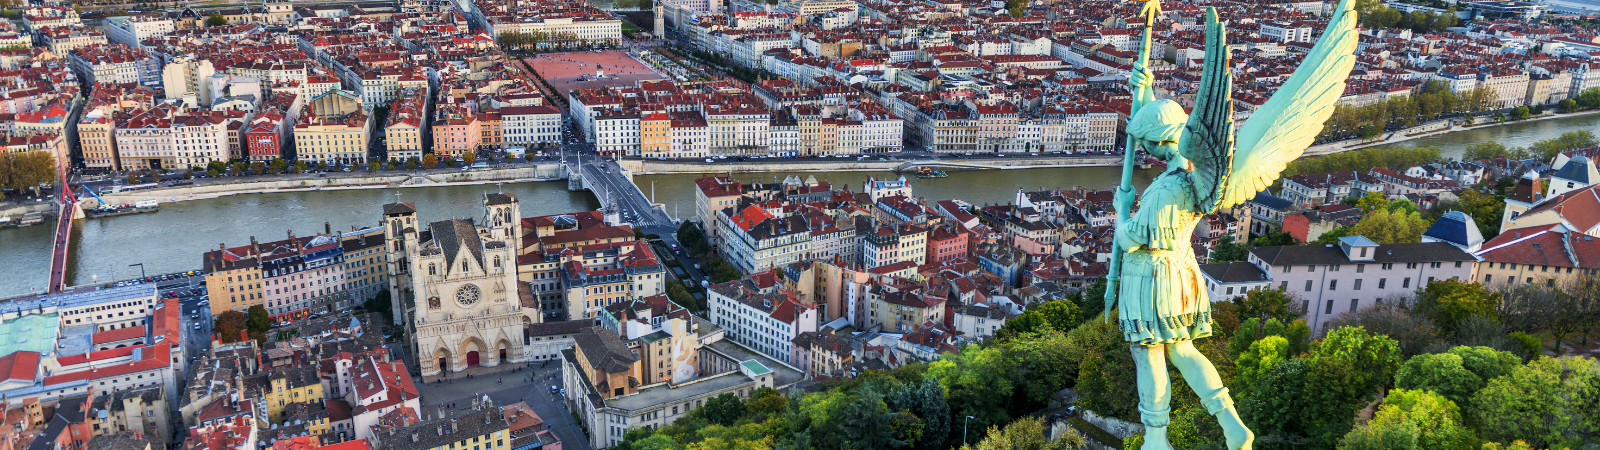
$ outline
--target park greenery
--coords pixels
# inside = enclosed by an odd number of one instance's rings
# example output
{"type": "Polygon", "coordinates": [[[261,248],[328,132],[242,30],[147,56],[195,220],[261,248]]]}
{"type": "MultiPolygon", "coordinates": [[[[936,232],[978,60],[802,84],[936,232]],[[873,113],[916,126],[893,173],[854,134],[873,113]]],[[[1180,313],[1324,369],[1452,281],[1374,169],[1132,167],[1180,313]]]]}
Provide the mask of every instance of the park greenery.
{"type": "MultiPolygon", "coordinates": [[[[1600,330],[1600,306],[1555,307],[1579,296],[1600,294],[1598,277],[1591,275],[1562,290],[1533,286],[1501,292],[1457,280],[1436,281],[1414,293],[1345,315],[1321,333],[1313,333],[1301,316],[1303,302],[1291,294],[1267,288],[1213,304],[1214,336],[1196,342],[1232,390],[1240,412],[1257,435],[1257,449],[1397,449],[1579,448],[1600,438],[1600,364],[1588,357],[1546,357],[1544,338],[1556,344],[1600,330]]],[[[1033,304],[992,338],[970,343],[931,362],[916,362],[888,371],[869,371],[850,380],[823,378],[814,390],[789,394],[763,388],[744,398],[724,394],[663,427],[630,429],[618,449],[1074,449],[1092,441],[1122,449],[1138,449],[1142,436],[1118,439],[1081,420],[1066,418],[1069,432],[1054,443],[1041,438],[1046,425],[1039,419],[1065,407],[1055,395],[1065,388],[1078,393],[1077,406],[1129,422],[1139,421],[1133,363],[1120,329],[1100,315],[1099,294],[1080,295],[1033,304]]],[[[1221,431],[1191,391],[1176,388],[1169,436],[1176,449],[1224,449],[1221,431]]]]}
{"type": "Polygon", "coordinates": [[[31,152],[9,153],[0,152],[0,199],[6,198],[7,191],[16,191],[31,190],[36,197],[41,195],[41,187],[47,187],[53,185],[57,174],[54,158],[49,152],[39,151],[31,152]]]}

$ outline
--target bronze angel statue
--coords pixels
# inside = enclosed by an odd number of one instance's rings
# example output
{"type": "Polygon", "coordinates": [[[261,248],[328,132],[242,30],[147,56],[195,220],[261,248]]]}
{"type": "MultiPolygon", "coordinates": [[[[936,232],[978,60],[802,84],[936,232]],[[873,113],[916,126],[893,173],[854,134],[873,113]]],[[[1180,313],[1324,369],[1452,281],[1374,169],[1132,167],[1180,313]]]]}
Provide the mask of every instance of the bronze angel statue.
{"type": "MultiPolygon", "coordinates": [[[[1167,170],[1156,178],[1139,199],[1139,210],[1117,224],[1113,243],[1122,260],[1113,287],[1107,291],[1107,309],[1117,306],[1120,326],[1135,358],[1140,396],[1138,408],[1146,430],[1143,450],[1166,450],[1171,397],[1167,357],[1222,426],[1229,449],[1250,449],[1254,436],[1241,419],[1212,364],[1193,346],[1193,340],[1212,335],[1211,307],[1189,238],[1201,216],[1240,204],[1270,185],[1290,161],[1298,158],[1313,141],[1345,89],[1345,81],[1354,66],[1354,52],[1358,39],[1352,0],[1341,0],[1324,33],[1296,71],[1262,107],[1253,112],[1235,137],[1231,96],[1232,78],[1225,29],[1213,9],[1207,9],[1207,46],[1201,83],[1191,115],[1172,100],[1152,100],[1147,94],[1153,77],[1145,63],[1137,63],[1130,77],[1138,107],[1127,128],[1130,140],[1167,164],[1167,170]]],[[[1129,211],[1136,201],[1131,187],[1118,189],[1114,202],[1119,212],[1129,211]]],[[[1146,4],[1146,12],[1160,7],[1146,4]]]]}

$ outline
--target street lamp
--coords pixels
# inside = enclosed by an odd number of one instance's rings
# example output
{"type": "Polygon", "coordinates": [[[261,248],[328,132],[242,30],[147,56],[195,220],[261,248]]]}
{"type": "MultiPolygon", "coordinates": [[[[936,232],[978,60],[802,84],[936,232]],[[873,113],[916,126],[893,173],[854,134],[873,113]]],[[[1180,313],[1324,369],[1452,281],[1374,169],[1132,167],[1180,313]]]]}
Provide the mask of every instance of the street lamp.
{"type": "Polygon", "coordinates": [[[143,263],[136,263],[134,264],[130,264],[129,267],[138,266],[140,267],[141,271],[141,279],[146,278],[145,272],[144,265],[143,263]]]}
{"type": "Polygon", "coordinates": [[[975,416],[967,415],[964,420],[963,433],[963,445],[966,445],[968,443],[967,438],[967,434],[968,424],[973,417],[975,416]]]}

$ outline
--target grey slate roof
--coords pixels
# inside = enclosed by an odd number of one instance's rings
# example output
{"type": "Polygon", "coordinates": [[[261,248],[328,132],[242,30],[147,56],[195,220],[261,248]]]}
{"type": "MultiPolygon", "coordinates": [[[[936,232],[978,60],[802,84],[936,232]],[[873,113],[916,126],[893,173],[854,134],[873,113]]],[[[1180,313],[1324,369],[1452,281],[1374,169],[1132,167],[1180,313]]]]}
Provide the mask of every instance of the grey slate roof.
{"type": "Polygon", "coordinates": [[[383,207],[383,214],[387,215],[415,213],[416,210],[413,202],[400,202],[396,203],[385,204],[383,207]]]}
{"type": "Polygon", "coordinates": [[[429,229],[433,234],[434,240],[443,252],[446,263],[446,274],[457,269],[453,263],[457,258],[457,254],[464,249],[468,251],[474,260],[480,267],[484,266],[482,243],[478,236],[476,228],[470,219],[456,219],[452,220],[434,222],[429,225],[429,229]]]}
{"type": "MultiPolygon", "coordinates": [[[[1474,257],[1451,244],[1442,242],[1416,243],[1379,244],[1372,263],[1405,263],[1428,262],[1475,261],[1474,257]]],[[[1296,246],[1256,247],[1250,249],[1251,254],[1273,266],[1292,265],[1323,265],[1352,263],[1338,246],[1300,245],[1296,246]]]]}
{"type": "Polygon", "coordinates": [[[1482,243],[1484,240],[1473,218],[1461,211],[1449,211],[1433,224],[1423,235],[1424,236],[1459,245],[1464,247],[1482,243]]]}
{"type": "Polygon", "coordinates": [[[484,408],[459,410],[443,417],[423,421],[397,430],[391,435],[385,434],[380,436],[382,448],[394,450],[420,450],[444,447],[465,440],[470,444],[473,437],[510,429],[509,428],[500,409],[489,406],[484,408]]]}
{"type": "Polygon", "coordinates": [[[1266,191],[1262,191],[1255,196],[1251,201],[1253,202],[1275,210],[1283,210],[1293,205],[1290,201],[1273,195],[1266,191]]]}
{"type": "Polygon", "coordinates": [[[490,193],[485,195],[485,204],[489,206],[508,204],[514,203],[517,201],[515,195],[510,193],[490,193]]]}
{"type": "Polygon", "coordinates": [[[1270,281],[1265,273],[1255,265],[1244,262],[1232,262],[1228,263],[1206,264],[1199,266],[1202,271],[1211,278],[1221,283],[1236,283],[1265,282],[1270,281]]]}
{"type": "Polygon", "coordinates": [[[1587,157],[1581,156],[1577,156],[1570,159],[1565,165],[1552,176],[1568,180],[1574,181],[1585,185],[1600,182],[1600,179],[1596,179],[1596,171],[1592,163],[1587,157]]]}
{"type": "Polygon", "coordinates": [[[608,330],[597,330],[578,334],[575,338],[575,345],[590,362],[591,367],[610,373],[624,372],[631,369],[631,364],[639,360],[622,342],[616,332],[608,330]]]}

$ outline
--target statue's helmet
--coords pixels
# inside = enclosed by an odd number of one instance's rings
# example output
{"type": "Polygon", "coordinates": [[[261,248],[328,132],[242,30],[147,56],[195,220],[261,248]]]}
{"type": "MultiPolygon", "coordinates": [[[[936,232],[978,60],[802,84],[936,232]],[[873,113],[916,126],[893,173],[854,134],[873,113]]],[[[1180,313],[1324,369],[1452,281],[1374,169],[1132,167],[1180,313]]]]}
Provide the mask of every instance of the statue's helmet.
{"type": "Polygon", "coordinates": [[[1146,148],[1154,157],[1165,160],[1176,155],[1178,141],[1188,120],[1188,115],[1181,106],[1172,100],[1160,99],[1142,106],[1132,118],[1128,127],[1128,133],[1134,137],[1149,142],[1146,148]]]}

